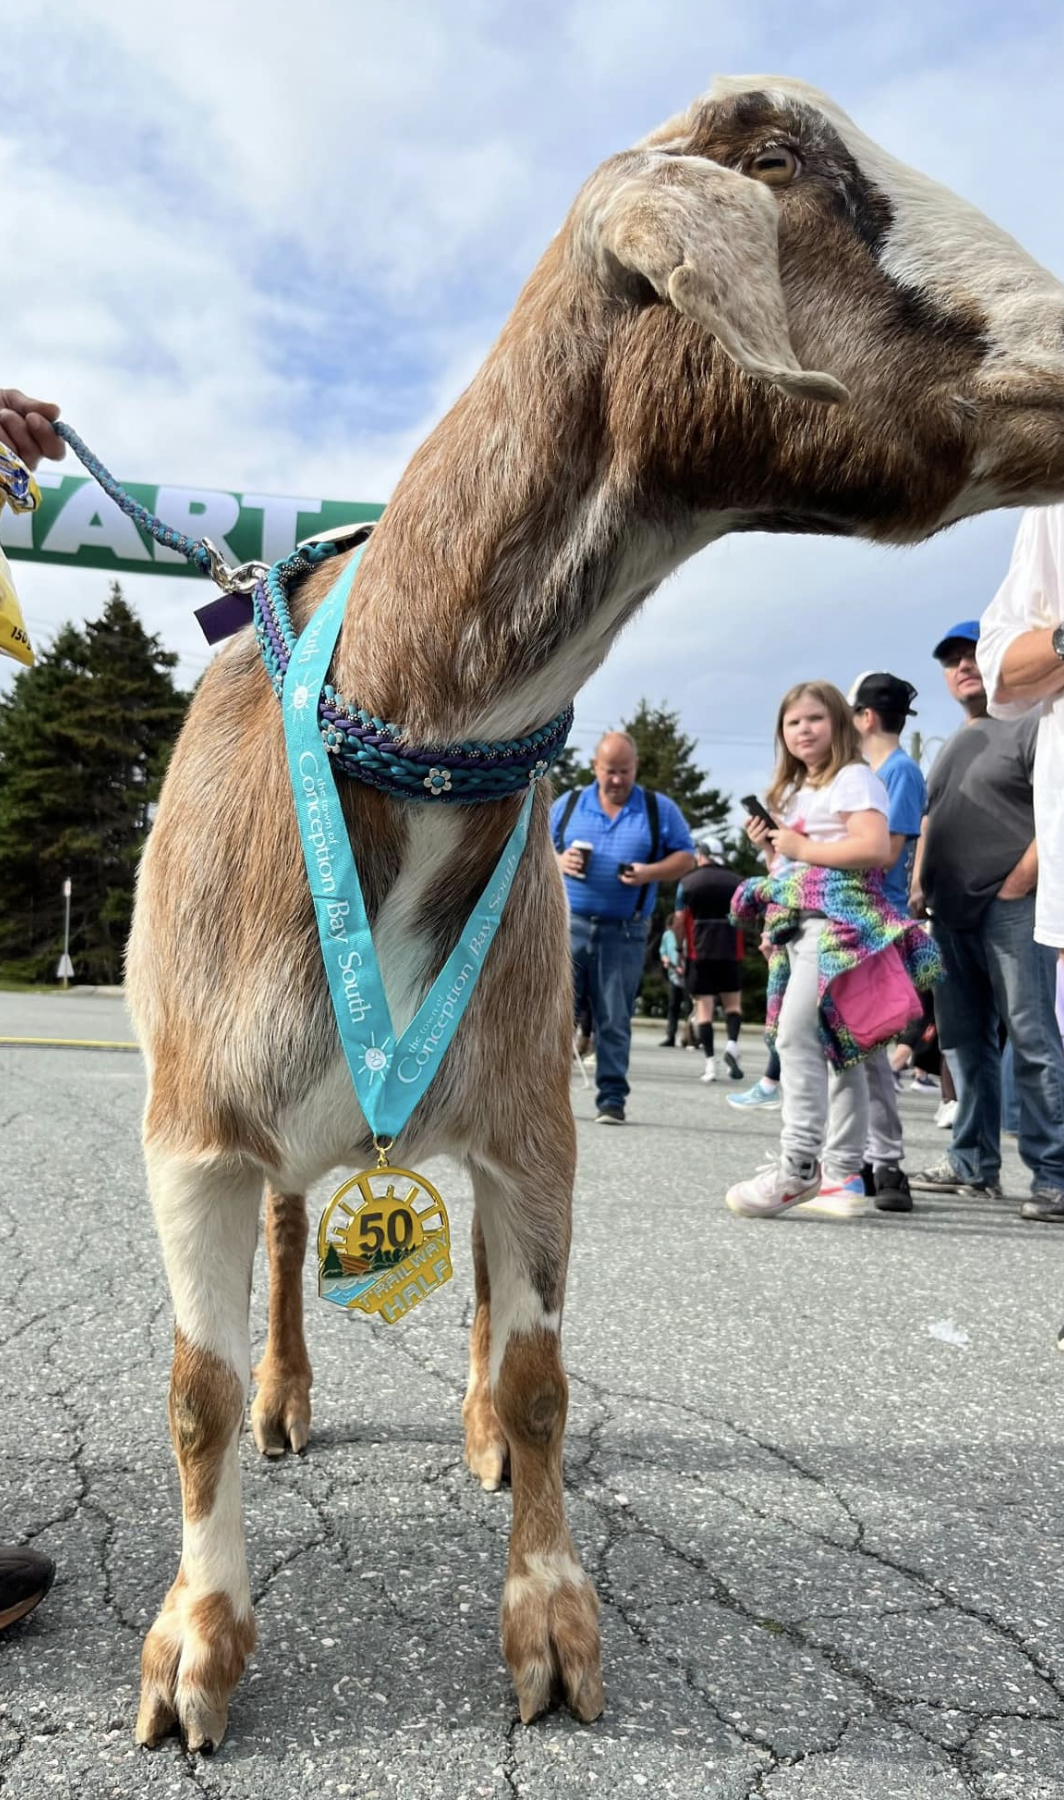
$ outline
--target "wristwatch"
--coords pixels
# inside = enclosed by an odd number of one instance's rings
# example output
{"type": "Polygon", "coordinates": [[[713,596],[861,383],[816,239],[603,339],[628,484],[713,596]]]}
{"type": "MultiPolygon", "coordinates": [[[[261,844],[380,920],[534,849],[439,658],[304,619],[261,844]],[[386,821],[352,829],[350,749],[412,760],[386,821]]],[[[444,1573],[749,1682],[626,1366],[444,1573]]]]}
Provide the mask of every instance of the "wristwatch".
{"type": "Polygon", "coordinates": [[[1057,626],[1052,635],[1051,641],[1053,650],[1059,659],[1064,663],[1064,622],[1061,625],[1057,626]]]}

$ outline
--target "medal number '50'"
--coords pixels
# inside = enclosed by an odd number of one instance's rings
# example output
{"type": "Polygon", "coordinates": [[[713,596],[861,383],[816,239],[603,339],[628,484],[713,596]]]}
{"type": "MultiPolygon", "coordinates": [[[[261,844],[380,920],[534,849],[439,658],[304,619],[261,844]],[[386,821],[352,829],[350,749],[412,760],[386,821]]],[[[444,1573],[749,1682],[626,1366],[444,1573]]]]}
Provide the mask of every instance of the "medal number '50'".
{"type": "Polygon", "coordinates": [[[386,1230],[381,1223],[384,1216],[381,1212],[367,1212],[359,1219],[360,1249],[364,1255],[370,1256],[383,1249],[386,1241],[391,1249],[397,1251],[406,1249],[411,1242],[414,1230],[412,1217],[407,1209],[395,1208],[388,1212],[386,1230]]]}

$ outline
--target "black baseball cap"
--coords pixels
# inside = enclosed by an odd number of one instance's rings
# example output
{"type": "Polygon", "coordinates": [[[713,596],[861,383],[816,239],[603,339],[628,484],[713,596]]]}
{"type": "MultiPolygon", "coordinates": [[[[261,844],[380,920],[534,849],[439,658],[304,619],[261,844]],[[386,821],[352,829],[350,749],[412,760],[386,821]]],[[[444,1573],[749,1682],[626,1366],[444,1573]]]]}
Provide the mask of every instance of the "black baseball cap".
{"type": "Polygon", "coordinates": [[[851,689],[849,697],[851,705],[856,709],[871,708],[880,713],[916,716],[911,702],[917,697],[917,690],[908,682],[887,672],[869,672],[859,676],[851,689]]]}

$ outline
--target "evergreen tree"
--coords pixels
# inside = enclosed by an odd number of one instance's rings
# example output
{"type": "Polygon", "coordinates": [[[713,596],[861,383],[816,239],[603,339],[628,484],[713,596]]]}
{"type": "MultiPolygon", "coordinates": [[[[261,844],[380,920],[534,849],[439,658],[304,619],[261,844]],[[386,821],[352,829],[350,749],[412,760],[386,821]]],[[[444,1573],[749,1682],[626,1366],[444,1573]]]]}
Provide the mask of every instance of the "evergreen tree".
{"type": "Polygon", "coordinates": [[[696,741],[680,729],[679,714],[661,706],[653,709],[644,698],[632,718],[624,721],[621,728],[634,739],[638,752],[638,780],[641,786],[653,788],[671,798],[680,809],[693,832],[703,829],[721,835],[727,820],[731,800],[720,790],[708,784],[706,772],[699,767],[696,758],[696,741]]]}
{"type": "Polygon", "coordinates": [[[144,630],[115,582],[102,615],[81,629],[67,623],[35,666],[20,672],[8,696],[0,697],[0,974],[33,979],[52,978],[62,945],[63,879],[72,880],[71,953],[79,980],[104,983],[119,982],[131,915],[135,869],[159,786],[187,704],[171,677],[178,658],[144,630]]]}
{"type": "Polygon", "coordinates": [[[587,786],[593,777],[589,764],[583,760],[582,754],[570,742],[564,749],[551,768],[550,777],[554,796],[587,786]]]}

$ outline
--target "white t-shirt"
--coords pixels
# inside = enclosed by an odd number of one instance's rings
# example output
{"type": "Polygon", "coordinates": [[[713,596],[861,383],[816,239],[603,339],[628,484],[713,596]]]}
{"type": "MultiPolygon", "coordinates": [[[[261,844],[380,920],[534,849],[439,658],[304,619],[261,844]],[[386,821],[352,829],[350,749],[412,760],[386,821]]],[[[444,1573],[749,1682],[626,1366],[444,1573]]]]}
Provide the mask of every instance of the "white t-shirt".
{"type": "Polygon", "coordinates": [[[996,703],[992,698],[1000,681],[1007,647],[1025,632],[1064,623],[1064,505],[1029,509],[1022,515],[1007,576],[982,617],[977,654],[993,717],[1016,720],[1034,708],[1041,708],[1034,776],[1034,812],[1039,855],[1039,873],[1034,938],[1044,944],[1064,948],[1064,691],[1043,701],[996,703]]]}
{"type": "Polygon", "coordinates": [[[862,762],[849,765],[840,771],[830,783],[820,787],[803,786],[796,791],[784,811],[784,823],[818,842],[838,842],[848,835],[844,814],[875,810],[889,818],[889,800],[884,783],[868,765],[862,762]]]}

